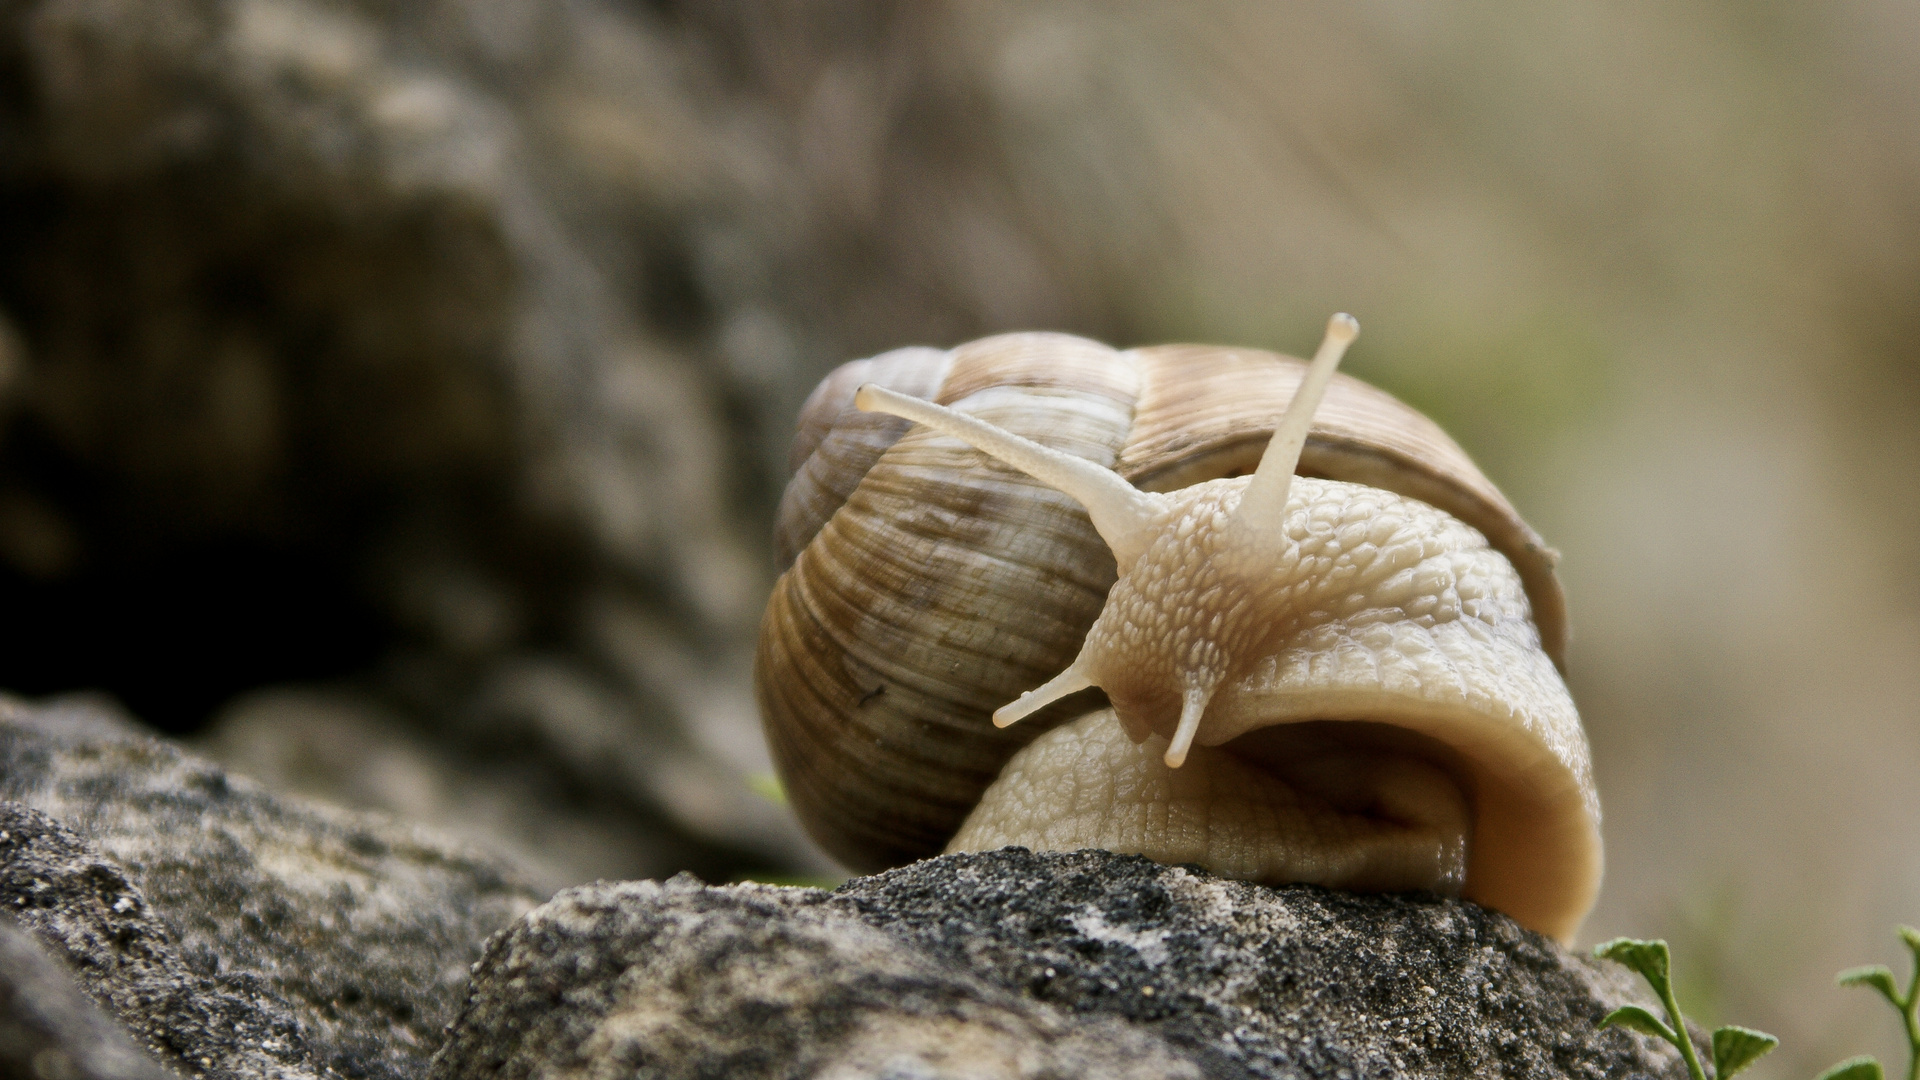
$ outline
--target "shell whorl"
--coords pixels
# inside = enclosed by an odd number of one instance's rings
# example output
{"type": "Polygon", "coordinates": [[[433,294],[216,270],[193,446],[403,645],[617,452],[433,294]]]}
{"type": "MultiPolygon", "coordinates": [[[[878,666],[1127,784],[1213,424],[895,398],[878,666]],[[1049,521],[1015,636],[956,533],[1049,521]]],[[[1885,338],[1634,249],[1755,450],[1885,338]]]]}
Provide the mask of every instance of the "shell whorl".
{"type": "MultiPolygon", "coordinates": [[[[1164,491],[1251,471],[1305,368],[1304,362],[1256,350],[1173,345],[1120,352],[1067,334],[1017,334],[980,340],[949,351],[910,348],[842,366],[814,391],[794,442],[795,475],[783,500],[777,536],[785,568],[762,628],[755,678],[770,742],[795,811],[828,850],[857,870],[878,869],[938,852],[1009,757],[1044,730],[1079,710],[1061,706],[1013,729],[997,730],[986,719],[993,709],[1057,673],[1072,660],[1114,580],[1114,559],[1074,501],[951,440],[892,417],[855,411],[853,390],[868,381],[946,405],[1113,469],[1142,489],[1164,491]]],[[[1316,415],[1298,472],[1382,488],[1432,504],[1477,528],[1519,571],[1549,656],[1561,661],[1565,613],[1550,551],[1454,443],[1431,422],[1381,390],[1338,376],[1316,415]]]]}

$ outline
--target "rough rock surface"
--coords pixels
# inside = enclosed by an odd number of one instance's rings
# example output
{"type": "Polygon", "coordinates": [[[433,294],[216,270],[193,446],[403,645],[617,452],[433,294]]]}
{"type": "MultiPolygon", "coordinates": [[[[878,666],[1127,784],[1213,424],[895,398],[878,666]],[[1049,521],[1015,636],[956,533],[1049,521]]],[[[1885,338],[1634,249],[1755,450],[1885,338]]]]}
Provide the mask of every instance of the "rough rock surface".
{"type": "Polygon", "coordinates": [[[710,889],[685,876],[670,882],[601,883],[566,891],[492,944],[476,975],[477,987],[432,1075],[443,1078],[545,1075],[592,1077],[802,1076],[983,1075],[1174,1077],[1199,1075],[1165,1048],[1111,1020],[1081,1022],[965,972],[954,970],[870,925],[820,891],[750,885],[710,889]]]}
{"type": "MultiPolygon", "coordinates": [[[[177,1075],[160,1067],[131,1041],[126,1031],[81,991],[67,968],[48,954],[39,941],[4,918],[0,918],[0,1076],[45,1080],[177,1080],[177,1075]]],[[[13,839],[10,825],[0,847],[13,839]]],[[[6,807],[0,806],[0,817],[8,817],[6,807]]]]}
{"type": "Polygon", "coordinates": [[[27,928],[62,951],[86,988],[162,1056],[176,1054],[192,1070],[232,1076],[315,1075],[398,1077],[416,1075],[457,1009],[481,941],[538,902],[511,865],[431,834],[382,819],[276,797],[96,709],[80,706],[31,709],[0,699],[0,799],[13,803],[1,902],[27,928]]]}
{"type": "MultiPolygon", "coordinates": [[[[276,791],[357,809],[375,810],[501,850],[527,869],[541,894],[597,879],[627,880],[662,875],[662,866],[684,868],[711,880],[729,880],[744,853],[697,843],[615,794],[568,784],[554,770],[490,756],[461,754],[394,711],[357,695],[316,689],[283,689],[249,695],[230,705],[214,728],[195,741],[196,750],[276,791]]],[[[640,757],[634,745],[616,749],[620,729],[600,723],[610,756],[640,757]]],[[[701,771],[689,768],[688,783],[697,783],[701,771]]]]}
{"type": "Polygon", "coordinates": [[[835,893],[761,886],[705,887],[690,879],[591,886],[565,891],[489,943],[466,1007],[433,1065],[436,1078],[553,1076],[766,1077],[832,1076],[1583,1077],[1680,1076],[1678,1055],[1640,1036],[1595,1026],[1632,989],[1620,978],[1473,904],[1425,896],[1358,896],[1302,886],[1270,890],[1111,853],[1039,854],[1009,848],[992,854],[948,856],[849,883],[835,893]]]}
{"type": "Polygon", "coordinates": [[[288,1007],[253,974],[220,971],[215,965],[189,963],[172,928],[154,910],[126,872],[65,826],[17,802],[0,802],[0,895],[21,927],[58,950],[83,987],[120,1019],[159,1057],[190,1073],[242,1077],[259,1076],[316,1077],[306,1035],[288,1007]]]}

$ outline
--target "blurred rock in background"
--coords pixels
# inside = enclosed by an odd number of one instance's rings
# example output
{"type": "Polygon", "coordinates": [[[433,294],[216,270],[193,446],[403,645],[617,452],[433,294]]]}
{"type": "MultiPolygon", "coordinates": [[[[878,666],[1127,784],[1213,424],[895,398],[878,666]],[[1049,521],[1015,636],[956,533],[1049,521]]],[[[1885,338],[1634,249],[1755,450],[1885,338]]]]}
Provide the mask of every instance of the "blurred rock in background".
{"type": "Polygon", "coordinates": [[[338,0],[3,0],[0,20],[0,687],[33,695],[96,688],[269,781],[466,830],[538,858],[547,884],[606,876],[822,871],[780,809],[752,791],[766,765],[746,688],[748,644],[772,572],[766,537],[794,409],[818,376],[850,356],[1028,326],[1071,330],[1123,344],[1187,338],[1302,350],[1335,308],[1367,324],[1350,367],[1439,417],[1559,548],[1574,614],[1573,682],[1595,744],[1612,868],[1590,935],[1671,936],[1702,1019],[1745,1022],[1786,1036],[1782,1067],[1807,1071],[1862,1048],[1895,1057],[1890,1023],[1828,983],[1839,966],[1894,959],[1890,923],[1920,921],[1920,615],[1920,94],[1920,19],[1908,5],[1281,5],[1232,0],[1174,6],[453,0],[406,5],[338,0]]]}

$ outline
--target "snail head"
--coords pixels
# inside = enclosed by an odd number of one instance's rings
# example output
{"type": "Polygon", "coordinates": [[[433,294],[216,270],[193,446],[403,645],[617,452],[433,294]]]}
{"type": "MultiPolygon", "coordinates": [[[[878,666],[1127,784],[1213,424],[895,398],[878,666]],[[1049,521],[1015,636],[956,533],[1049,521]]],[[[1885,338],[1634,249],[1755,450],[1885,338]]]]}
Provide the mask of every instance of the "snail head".
{"type": "Polygon", "coordinates": [[[1168,739],[1165,763],[1179,768],[1194,744],[1212,745],[1230,736],[1206,730],[1209,703],[1223,683],[1240,674],[1272,627],[1262,615],[1273,608],[1275,586],[1290,576],[1276,571],[1288,560],[1290,545],[1285,520],[1294,473],[1313,415],[1340,360],[1360,329],[1352,316],[1337,313],[1250,479],[1203,484],[1164,495],[1138,490],[1109,469],[1006,432],[977,418],[873,385],[864,385],[854,395],[857,408],[904,417],[961,440],[1080,501],[1115,557],[1120,576],[1076,659],[1057,676],[993,713],[995,726],[1006,727],[1070,694],[1096,685],[1107,692],[1122,726],[1136,743],[1155,733],[1168,739]]]}

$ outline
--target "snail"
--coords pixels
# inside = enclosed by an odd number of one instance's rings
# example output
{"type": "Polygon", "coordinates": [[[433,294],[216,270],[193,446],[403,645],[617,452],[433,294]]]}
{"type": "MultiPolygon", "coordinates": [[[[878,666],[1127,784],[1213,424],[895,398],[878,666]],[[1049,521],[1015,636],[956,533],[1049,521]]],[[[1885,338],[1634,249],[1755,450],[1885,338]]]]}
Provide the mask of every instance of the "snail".
{"type": "Polygon", "coordinates": [[[1504,912],[1526,927],[1569,941],[1596,895],[1601,869],[1599,814],[1585,737],[1560,671],[1567,632],[1553,553],[1435,424],[1383,392],[1333,371],[1358,325],[1336,315],[1312,364],[1253,350],[1171,345],[1120,352],[1063,334],[1003,334],[949,350],[906,349],[846,365],[826,378],[804,407],[776,535],[786,565],[763,618],[754,676],[765,730],[791,804],[815,839],[853,869],[875,870],[947,850],[1109,848],[1257,882],[1452,893],[1504,912]]]}

